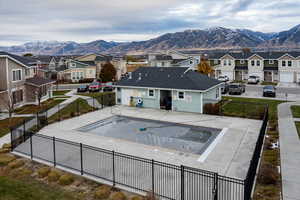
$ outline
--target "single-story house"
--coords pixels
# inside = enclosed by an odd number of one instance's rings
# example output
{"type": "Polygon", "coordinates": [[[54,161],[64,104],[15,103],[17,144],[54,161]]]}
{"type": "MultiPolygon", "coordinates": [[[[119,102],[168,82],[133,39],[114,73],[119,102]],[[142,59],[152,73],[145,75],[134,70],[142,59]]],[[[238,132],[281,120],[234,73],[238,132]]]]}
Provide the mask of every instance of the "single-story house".
{"type": "Polygon", "coordinates": [[[138,106],[148,108],[164,109],[176,111],[203,113],[203,108],[205,104],[212,103],[218,103],[221,99],[221,82],[215,79],[199,73],[187,67],[140,67],[135,71],[130,73],[126,76],[116,83],[116,100],[117,104],[132,106],[138,106]]]}

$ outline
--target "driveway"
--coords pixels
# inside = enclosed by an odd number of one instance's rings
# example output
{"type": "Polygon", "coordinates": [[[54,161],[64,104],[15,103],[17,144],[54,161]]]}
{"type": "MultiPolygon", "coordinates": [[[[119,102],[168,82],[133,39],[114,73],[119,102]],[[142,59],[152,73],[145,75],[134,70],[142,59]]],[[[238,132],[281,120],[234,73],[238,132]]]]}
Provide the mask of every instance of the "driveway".
{"type": "Polygon", "coordinates": [[[280,150],[281,162],[282,184],[282,190],[283,200],[300,200],[300,157],[300,142],[295,125],[295,120],[292,115],[291,108],[290,110],[291,105],[299,105],[300,107],[300,102],[293,102],[289,103],[285,103],[278,106],[278,116],[280,139],[280,150]]]}

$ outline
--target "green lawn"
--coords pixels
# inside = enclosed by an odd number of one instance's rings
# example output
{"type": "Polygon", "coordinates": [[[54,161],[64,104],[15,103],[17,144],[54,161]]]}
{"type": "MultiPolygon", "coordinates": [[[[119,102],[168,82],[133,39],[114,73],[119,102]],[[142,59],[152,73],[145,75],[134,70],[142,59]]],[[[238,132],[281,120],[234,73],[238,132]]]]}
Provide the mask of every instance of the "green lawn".
{"type": "Polygon", "coordinates": [[[260,84],[263,85],[270,85],[277,86],[279,84],[275,82],[268,82],[264,81],[260,84]]]}
{"type": "Polygon", "coordinates": [[[77,116],[78,115],[89,112],[95,110],[83,99],[79,98],[65,107],[57,113],[51,116],[48,120],[49,123],[51,123],[59,120],[59,118],[64,119],[77,116]]]}
{"type": "Polygon", "coordinates": [[[291,106],[292,113],[294,118],[300,118],[300,106],[291,106]]]}
{"type": "Polygon", "coordinates": [[[56,187],[33,180],[34,179],[19,180],[12,178],[4,176],[0,176],[0,200],[72,200],[74,199],[79,200],[80,198],[76,195],[70,192],[65,191],[57,187],[56,187]]]}
{"type": "Polygon", "coordinates": [[[104,103],[104,105],[108,105],[110,104],[115,105],[115,93],[113,92],[95,92],[93,93],[77,93],[77,95],[80,95],[90,97],[97,99],[97,100],[101,105],[102,99],[104,103]]]}
{"type": "Polygon", "coordinates": [[[21,117],[17,118],[16,117],[9,119],[0,120],[0,137],[4,136],[5,135],[10,132],[10,127],[13,127],[23,123],[23,122],[26,118],[21,117]]]}
{"type": "Polygon", "coordinates": [[[296,126],[298,133],[300,139],[300,122],[296,122],[296,124],[295,122],[296,126]]]}
{"type": "Polygon", "coordinates": [[[15,110],[15,113],[18,114],[31,114],[36,113],[43,110],[49,109],[55,106],[64,101],[63,99],[49,99],[49,100],[42,102],[40,106],[36,105],[28,105],[22,106],[22,107],[15,110]]]}
{"type": "Polygon", "coordinates": [[[67,93],[71,91],[69,90],[59,90],[57,91],[53,91],[53,96],[63,96],[67,93]]]}
{"type": "MultiPolygon", "coordinates": [[[[262,109],[262,106],[258,105],[250,105],[248,104],[244,106],[245,105],[240,105],[231,103],[227,103],[223,108],[223,112],[226,114],[234,116],[247,117],[244,113],[251,115],[258,111],[260,112],[260,109],[262,109]]],[[[284,101],[275,100],[263,99],[250,98],[232,97],[223,97],[223,100],[231,100],[239,102],[240,102],[261,103],[270,105],[269,106],[269,119],[272,120],[276,120],[277,118],[277,106],[280,104],[286,102],[284,101]]]]}

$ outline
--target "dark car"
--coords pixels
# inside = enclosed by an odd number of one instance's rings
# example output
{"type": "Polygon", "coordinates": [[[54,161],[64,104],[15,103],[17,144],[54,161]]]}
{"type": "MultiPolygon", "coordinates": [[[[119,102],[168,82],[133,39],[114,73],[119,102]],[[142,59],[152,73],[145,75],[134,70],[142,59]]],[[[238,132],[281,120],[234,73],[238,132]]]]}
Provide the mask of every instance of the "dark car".
{"type": "Polygon", "coordinates": [[[103,92],[111,92],[115,89],[114,88],[110,86],[107,86],[103,88],[103,92]]]}
{"type": "Polygon", "coordinates": [[[229,85],[227,83],[223,83],[225,84],[222,84],[221,89],[222,94],[226,94],[227,93],[229,89],[229,85]]]}
{"type": "Polygon", "coordinates": [[[265,86],[263,89],[263,97],[276,97],[276,88],[274,86],[268,85],[269,86],[265,86]]]}
{"type": "Polygon", "coordinates": [[[235,94],[239,94],[240,95],[245,92],[245,85],[238,83],[233,83],[229,85],[229,95],[235,94]]]}
{"type": "Polygon", "coordinates": [[[89,90],[89,86],[87,85],[82,85],[77,88],[77,92],[87,92],[89,90]]]}

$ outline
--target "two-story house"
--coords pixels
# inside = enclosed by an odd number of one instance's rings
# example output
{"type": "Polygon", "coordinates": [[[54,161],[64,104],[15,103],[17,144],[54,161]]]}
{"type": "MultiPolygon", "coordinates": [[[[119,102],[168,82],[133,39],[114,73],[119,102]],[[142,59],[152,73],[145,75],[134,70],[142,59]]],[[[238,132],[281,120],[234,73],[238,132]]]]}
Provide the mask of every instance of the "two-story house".
{"type": "Polygon", "coordinates": [[[39,96],[41,96],[41,101],[44,101],[52,97],[52,92],[51,87],[54,82],[48,79],[43,78],[36,75],[37,66],[31,64],[33,60],[31,59],[15,55],[4,52],[0,52],[0,110],[8,110],[8,106],[14,105],[14,107],[17,107],[28,104],[37,104],[39,96]]]}

